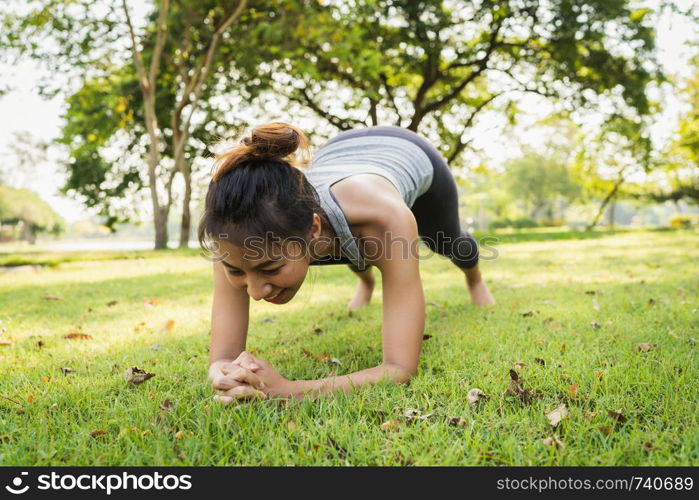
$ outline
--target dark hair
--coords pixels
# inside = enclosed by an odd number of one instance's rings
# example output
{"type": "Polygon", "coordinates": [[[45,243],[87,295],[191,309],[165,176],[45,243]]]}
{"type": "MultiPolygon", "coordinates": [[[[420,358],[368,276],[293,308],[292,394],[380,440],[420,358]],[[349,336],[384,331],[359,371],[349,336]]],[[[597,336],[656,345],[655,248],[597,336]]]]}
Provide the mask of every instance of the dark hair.
{"type": "Polygon", "coordinates": [[[265,237],[271,235],[284,239],[292,239],[303,243],[313,222],[313,212],[318,213],[325,225],[328,219],[321,207],[317,192],[300,169],[308,160],[308,140],[298,128],[283,122],[274,122],[255,127],[234,147],[216,156],[215,169],[206,195],[205,206],[198,228],[198,239],[203,250],[210,250],[207,244],[213,239],[226,240],[241,247],[247,237],[265,237]],[[299,148],[302,155],[301,163],[294,156],[299,148]]]}

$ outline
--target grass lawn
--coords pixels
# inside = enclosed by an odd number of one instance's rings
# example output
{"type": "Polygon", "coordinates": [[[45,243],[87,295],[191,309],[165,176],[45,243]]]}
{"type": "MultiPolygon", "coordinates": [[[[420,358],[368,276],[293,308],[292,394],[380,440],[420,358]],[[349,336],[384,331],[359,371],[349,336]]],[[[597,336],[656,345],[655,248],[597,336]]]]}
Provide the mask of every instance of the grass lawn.
{"type": "MultiPolygon", "coordinates": [[[[210,263],[197,256],[166,254],[144,259],[69,261],[41,271],[19,270],[0,273],[0,465],[698,465],[699,457],[697,340],[699,335],[699,234],[690,232],[636,232],[589,239],[496,245],[498,259],[483,261],[482,268],[499,306],[484,310],[470,306],[461,273],[440,256],[422,261],[422,272],[427,304],[427,327],[419,374],[406,386],[382,384],[345,395],[317,400],[252,402],[226,408],[215,403],[206,377],[211,285],[210,263]],[[140,385],[126,384],[123,371],[134,365],[157,375],[140,385]],[[512,369],[518,372],[525,395],[505,395],[512,369]],[[565,403],[568,415],[553,429],[545,412],[565,403]],[[475,387],[490,396],[471,407],[466,394],[475,387]],[[543,443],[553,435],[563,444],[561,448],[543,443]]],[[[318,378],[374,366],[381,361],[381,294],[378,288],[371,306],[350,316],[346,308],[356,280],[344,266],[313,268],[297,299],[285,306],[253,302],[248,348],[290,378],[318,378]]]]}

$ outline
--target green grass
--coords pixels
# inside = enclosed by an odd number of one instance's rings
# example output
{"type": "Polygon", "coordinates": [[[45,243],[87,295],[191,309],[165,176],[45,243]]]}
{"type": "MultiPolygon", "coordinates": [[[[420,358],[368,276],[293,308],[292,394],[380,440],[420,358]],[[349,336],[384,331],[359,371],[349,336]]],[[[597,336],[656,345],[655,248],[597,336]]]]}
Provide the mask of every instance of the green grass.
{"type": "MultiPolygon", "coordinates": [[[[161,254],[142,260],[77,261],[38,271],[0,273],[0,339],[11,345],[0,345],[0,465],[408,465],[697,465],[699,450],[696,341],[699,337],[699,234],[688,232],[635,232],[579,241],[532,242],[497,246],[498,258],[481,263],[499,305],[493,309],[476,309],[469,304],[461,273],[440,256],[423,261],[422,270],[427,306],[427,327],[419,374],[406,386],[382,384],[346,395],[303,402],[262,401],[225,408],[214,403],[206,376],[211,286],[210,264],[201,257],[161,254]],[[516,362],[525,387],[539,390],[543,396],[529,405],[503,395],[516,362]],[[122,372],[133,365],[157,374],[140,386],[127,386],[122,372]],[[565,402],[570,416],[553,430],[543,412],[565,402]],[[491,397],[472,410],[467,402],[467,392],[476,386],[491,397]],[[438,414],[430,419],[410,422],[402,415],[409,409],[438,414]],[[561,450],[548,449],[541,440],[555,434],[566,446],[561,450]],[[71,329],[87,333],[92,339],[72,340],[63,338],[71,329]],[[390,419],[404,422],[396,431],[381,431],[381,424],[390,419]],[[628,421],[616,424],[607,410],[620,411],[628,421]],[[636,347],[643,341],[656,346],[644,354],[636,347]],[[448,417],[464,417],[463,426],[450,425],[448,417]],[[174,404],[169,412],[158,408],[165,398],[174,404]],[[151,297],[163,302],[151,308],[142,303],[151,297]],[[43,295],[56,295],[63,300],[42,300],[43,295]],[[577,397],[571,397],[570,385],[577,384],[577,397]],[[175,328],[162,328],[171,319],[175,328]]],[[[378,288],[371,306],[350,316],[346,308],[356,280],[344,266],[314,268],[299,296],[287,306],[253,303],[248,347],[290,378],[316,378],[358,370],[381,362],[381,294],[378,288]],[[304,355],[304,351],[340,358],[340,367],[304,355]]]]}

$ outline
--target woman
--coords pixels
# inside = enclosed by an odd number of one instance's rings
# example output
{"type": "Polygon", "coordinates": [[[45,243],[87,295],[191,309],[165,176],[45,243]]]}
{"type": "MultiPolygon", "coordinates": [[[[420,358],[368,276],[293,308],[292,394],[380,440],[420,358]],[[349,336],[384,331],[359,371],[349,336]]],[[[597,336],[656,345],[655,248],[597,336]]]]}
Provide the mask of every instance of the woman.
{"type": "Polygon", "coordinates": [[[214,284],[209,375],[222,403],[227,404],[238,398],[263,397],[299,397],[345,391],[386,378],[395,382],[407,382],[417,371],[425,318],[424,303],[417,250],[420,239],[433,251],[450,258],[463,273],[473,303],[481,306],[495,303],[478,269],[478,248],[471,235],[460,230],[457,190],[449,168],[437,150],[418,134],[398,127],[382,126],[344,132],[320,147],[305,175],[291,156],[299,149],[307,153],[308,142],[299,128],[276,121],[256,128],[235,147],[218,157],[198,232],[201,246],[214,248],[214,284]],[[373,266],[381,271],[383,294],[383,362],[378,366],[346,375],[316,380],[288,381],[268,364],[245,351],[250,297],[280,305],[291,301],[304,281],[309,265],[321,265],[345,262],[358,275],[359,285],[349,306],[356,309],[369,303],[374,286],[373,266]]]}

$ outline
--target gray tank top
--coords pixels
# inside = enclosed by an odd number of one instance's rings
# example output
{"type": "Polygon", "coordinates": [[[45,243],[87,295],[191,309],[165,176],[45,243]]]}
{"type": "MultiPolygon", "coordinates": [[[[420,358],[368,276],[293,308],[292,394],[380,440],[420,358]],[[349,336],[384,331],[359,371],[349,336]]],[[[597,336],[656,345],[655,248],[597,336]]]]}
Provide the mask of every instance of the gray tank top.
{"type": "MultiPolygon", "coordinates": [[[[428,156],[420,147],[408,140],[389,136],[367,136],[341,140],[321,147],[314,156],[310,167],[304,171],[307,178],[317,191],[323,208],[340,242],[342,253],[348,257],[350,263],[359,270],[366,270],[366,264],[359,250],[356,238],[352,234],[343,211],[334,196],[330,188],[335,183],[353,175],[370,173],[379,175],[390,181],[400,193],[408,207],[412,207],[416,199],[427,191],[432,184],[433,174],[433,166],[428,156]]],[[[342,260],[316,263],[347,262],[342,260]]]]}

